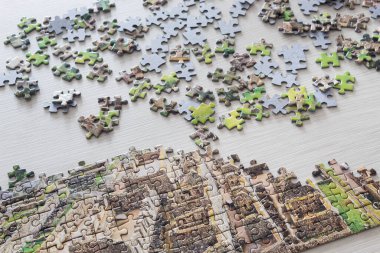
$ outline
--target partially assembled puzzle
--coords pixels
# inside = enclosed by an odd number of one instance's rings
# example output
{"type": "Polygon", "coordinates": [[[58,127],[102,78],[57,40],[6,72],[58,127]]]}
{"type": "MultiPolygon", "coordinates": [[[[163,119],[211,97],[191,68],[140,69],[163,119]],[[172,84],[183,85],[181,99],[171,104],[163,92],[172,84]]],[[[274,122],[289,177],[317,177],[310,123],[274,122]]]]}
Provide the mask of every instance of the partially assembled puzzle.
{"type": "Polygon", "coordinates": [[[68,171],[68,175],[61,174],[37,176],[16,164],[9,173],[9,189],[1,191],[1,239],[0,252],[248,252],[266,252],[270,253],[299,252],[378,226],[380,222],[380,183],[374,179],[377,171],[360,167],[355,174],[348,164],[332,160],[325,164],[317,164],[312,174],[315,180],[307,180],[305,184],[301,183],[293,172],[284,168],[278,169],[277,173],[271,172],[266,164],[253,160],[247,164],[241,163],[238,155],[234,154],[226,159],[219,157],[218,151],[208,148],[203,152],[197,151],[185,152],[159,146],[153,149],[139,150],[131,147],[128,153],[87,165],[82,160],[79,167],[68,171]]]}

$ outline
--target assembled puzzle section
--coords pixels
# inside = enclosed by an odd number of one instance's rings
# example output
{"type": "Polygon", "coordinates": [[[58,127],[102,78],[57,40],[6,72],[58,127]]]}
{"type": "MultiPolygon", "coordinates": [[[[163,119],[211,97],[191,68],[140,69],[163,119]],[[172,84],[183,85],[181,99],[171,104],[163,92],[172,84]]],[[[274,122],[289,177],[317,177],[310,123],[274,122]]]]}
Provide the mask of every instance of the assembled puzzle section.
{"type": "MultiPolygon", "coordinates": [[[[79,167],[68,172],[67,176],[62,173],[51,175],[42,174],[37,177],[34,173],[16,164],[10,173],[8,189],[1,191],[2,217],[0,224],[3,237],[0,248],[3,253],[10,249],[20,252],[88,252],[94,250],[112,252],[147,252],[172,252],[187,251],[206,252],[211,251],[226,252],[282,252],[289,253],[300,252],[380,225],[379,195],[380,185],[375,179],[376,171],[362,167],[354,174],[347,163],[340,164],[334,160],[316,166],[313,176],[318,178],[318,183],[308,180],[303,185],[294,173],[284,168],[272,174],[267,164],[251,160],[247,166],[241,163],[238,154],[232,154],[226,160],[218,156],[218,152],[207,145],[207,139],[218,139],[205,127],[198,127],[191,137],[198,141],[205,151],[175,152],[170,148],[158,147],[139,150],[133,147],[127,153],[91,164],[81,161],[79,167]]],[[[101,98],[100,103],[107,108],[110,98],[101,98]]]]}

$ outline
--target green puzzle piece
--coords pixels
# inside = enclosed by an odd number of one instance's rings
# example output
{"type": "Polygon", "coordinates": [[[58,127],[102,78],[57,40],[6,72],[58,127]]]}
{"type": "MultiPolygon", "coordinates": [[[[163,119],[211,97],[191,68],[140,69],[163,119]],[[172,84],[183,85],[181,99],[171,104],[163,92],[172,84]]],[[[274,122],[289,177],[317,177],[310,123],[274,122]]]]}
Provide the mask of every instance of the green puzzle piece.
{"type": "Polygon", "coordinates": [[[234,54],[235,52],[235,44],[234,40],[228,39],[225,39],[217,41],[217,47],[215,48],[215,52],[218,53],[222,53],[224,57],[228,57],[230,54],[234,54]]]}
{"type": "Polygon", "coordinates": [[[91,66],[95,65],[95,63],[104,61],[102,60],[104,59],[100,57],[99,53],[90,51],[83,51],[75,54],[77,54],[77,55],[75,59],[75,63],[81,64],[85,64],[85,62],[88,62],[88,65],[92,65],[91,66]]]}
{"type": "Polygon", "coordinates": [[[211,47],[207,43],[201,48],[203,49],[197,48],[192,49],[193,52],[199,62],[205,62],[205,64],[210,64],[213,62],[212,59],[214,56],[215,58],[215,53],[213,53],[211,47]]]}
{"type": "Polygon", "coordinates": [[[134,87],[130,89],[129,94],[131,97],[131,101],[133,102],[137,101],[138,98],[145,98],[147,92],[143,90],[149,90],[153,87],[152,86],[149,81],[150,80],[137,81],[137,79],[134,83],[134,87]]]}
{"type": "Polygon", "coordinates": [[[245,92],[242,94],[242,98],[240,98],[240,102],[243,103],[248,103],[253,104],[255,100],[260,99],[263,95],[266,92],[264,87],[255,87],[253,91],[249,91],[245,92]]]}
{"type": "Polygon", "coordinates": [[[37,23],[36,19],[34,18],[28,18],[24,17],[22,18],[21,18],[20,22],[17,26],[22,29],[23,29],[24,32],[28,34],[29,33],[35,30],[37,31],[41,31],[41,23],[37,23]]]}
{"type": "Polygon", "coordinates": [[[320,63],[320,64],[322,68],[326,68],[330,66],[331,63],[333,67],[339,67],[340,65],[340,60],[342,60],[344,59],[343,55],[334,52],[330,54],[325,53],[321,53],[320,57],[316,59],[315,63],[320,63]]]}
{"type": "Polygon", "coordinates": [[[112,119],[115,117],[119,117],[120,112],[119,110],[115,110],[107,111],[100,110],[99,115],[98,113],[97,119],[102,122],[105,130],[107,131],[111,131],[113,130],[113,126],[118,125],[119,123],[118,119],[112,119]]]}
{"type": "Polygon", "coordinates": [[[37,52],[33,54],[31,53],[26,53],[27,61],[32,63],[35,66],[40,66],[41,64],[48,65],[49,63],[49,55],[44,53],[42,50],[35,51],[37,52]]]}
{"type": "Polygon", "coordinates": [[[193,119],[192,119],[191,123],[195,125],[198,125],[198,123],[206,124],[206,121],[214,122],[215,120],[215,118],[211,116],[215,113],[215,112],[213,108],[215,107],[215,103],[212,102],[208,104],[202,103],[197,107],[192,106],[188,108],[192,113],[191,115],[193,119]]]}
{"type": "Polygon", "coordinates": [[[38,43],[38,47],[41,49],[44,49],[48,47],[49,46],[53,46],[57,45],[57,43],[56,39],[52,39],[48,36],[41,36],[43,37],[38,37],[37,39],[38,43]]]}
{"type": "Polygon", "coordinates": [[[270,44],[266,43],[264,39],[262,39],[261,42],[257,43],[253,43],[245,48],[251,55],[257,55],[258,52],[261,52],[261,56],[270,56],[271,54],[271,50],[269,49],[273,47],[273,44],[270,44]]]}
{"type": "Polygon", "coordinates": [[[302,113],[293,109],[295,113],[295,115],[291,117],[291,122],[297,124],[295,125],[299,127],[303,126],[303,121],[308,120],[311,118],[307,115],[302,113]]]}
{"type": "Polygon", "coordinates": [[[115,3],[111,3],[110,0],[97,0],[95,4],[95,5],[98,11],[99,10],[100,10],[104,12],[110,12],[112,7],[115,7],[115,3]]]}
{"type": "Polygon", "coordinates": [[[263,117],[265,118],[269,118],[270,117],[270,113],[268,112],[264,112],[264,109],[262,105],[260,104],[255,104],[253,109],[252,111],[252,115],[254,115],[256,120],[258,121],[262,121],[263,117]]]}
{"type": "Polygon", "coordinates": [[[236,127],[239,131],[243,129],[243,125],[245,122],[245,120],[243,119],[238,119],[239,116],[240,118],[240,114],[238,111],[234,110],[229,113],[230,116],[228,117],[223,116],[221,119],[221,123],[218,126],[218,128],[222,128],[225,127],[229,130],[230,130],[236,127]]]}
{"type": "Polygon", "coordinates": [[[282,98],[287,97],[289,100],[289,105],[292,106],[296,106],[298,111],[304,111],[306,110],[311,111],[315,111],[318,106],[319,108],[320,104],[316,102],[314,94],[308,92],[305,86],[301,86],[299,87],[294,87],[290,88],[287,92],[281,95],[282,98]]]}
{"type": "Polygon", "coordinates": [[[348,71],[341,75],[338,75],[334,78],[338,81],[334,86],[334,88],[339,89],[338,93],[342,95],[345,94],[346,91],[353,91],[354,87],[355,79],[356,81],[355,77],[350,74],[348,71]]]}
{"type": "Polygon", "coordinates": [[[69,63],[63,63],[62,65],[58,66],[54,66],[52,69],[54,75],[57,76],[61,76],[62,74],[62,79],[66,81],[72,81],[75,77],[75,79],[79,80],[83,77],[82,76],[79,72],[79,69],[72,67],[71,66],[69,63]]]}
{"type": "Polygon", "coordinates": [[[14,188],[17,183],[29,178],[33,178],[34,176],[34,171],[28,172],[27,173],[25,169],[21,169],[19,165],[14,165],[13,168],[14,169],[10,172],[8,172],[8,178],[12,180],[13,181],[9,181],[9,188],[14,188]]]}

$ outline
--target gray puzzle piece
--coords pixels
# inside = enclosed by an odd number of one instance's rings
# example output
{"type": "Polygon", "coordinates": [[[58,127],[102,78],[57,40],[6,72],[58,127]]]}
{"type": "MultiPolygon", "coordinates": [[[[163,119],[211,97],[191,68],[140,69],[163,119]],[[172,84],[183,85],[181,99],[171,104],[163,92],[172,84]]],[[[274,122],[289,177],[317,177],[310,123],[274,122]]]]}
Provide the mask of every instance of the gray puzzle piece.
{"type": "Polygon", "coordinates": [[[190,44],[194,46],[195,45],[203,46],[207,40],[207,39],[203,34],[199,28],[194,29],[190,29],[188,28],[183,34],[183,35],[185,39],[184,44],[186,45],[190,44]]]}
{"type": "Polygon", "coordinates": [[[165,56],[165,54],[147,54],[143,56],[141,62],[139,63],[143,66],[146,66],[146,69],[149,71],[155,71],[156,73],[160,73],[161,71],[160,66],[161,66],[166,63],[165,56]]]}
{"type": "Polygon", "coordinates": [[[380,4],[376,4],[378,5],[375,5],[369,8],[370,13],[372,14],[371,17],[375,19],[379,18],[380,16],[380,4]]]}
{"type": "Polygon", "coordinates": [[[186,23],[184,21],[180,20],[174,20],[163,24],[161,24],[160,28],[162,29],[166,37],[169,38],[177,36],[179,31],[180,30],[184,27],[186,23]]]}
{"type": "Polygon", "coordinates": [[[18,72],[19,71],[13,70],[6,73],[0,74],[0,87],[4,86],[6,84],[11,85],[15,85],[18,80],[26,80],[28,79],[27,76],[23,76],[23,74],[18,72]]]}
{"type": "Polygon", "coordinates": [[[241,31],[240,27],[237,19],[232,19],[227,22],[223,20],[217,22],[215,28],[220,30],[221,34],[229,37],[234,38],[236,35],[236,33],[240,33],[241,31]]]}
{"type": "Polygon", "coordinates": [[[18,73],[25,73],[23,72],[29,73],[31,70],[31,63],[28,62],[17,56],[15,57],[7,60],[6,63],[6,67],[11,70],[17,70],[18,73]]]}
{"type": "Polygon", "coordinates": [[[200,3],[199,5],[199,9],[202,14],[206,16],[206,17],[209,21],[210,24],[216,20],[222,19],[221,18],[221,12],[215,5],[208,3],[200,3]]]}
{"type": "Polygon", "coordinates": [[[279,65],[275,62],[272,62],[272,61],[271,57],[267,56],[265,56],[261,58],[259,62],[258,62],[254,65],[255,71],[253,72],[257,75],[258,75],[263,78],[264,77],[268,76],[273,70],[274,69],[278,68],[279,65]]]}
{"type": "Polygon", "coordinates": [[[324,50],[328,48],[332,41],[328,40],[328,33],[326,33],[321,31],[317,31],[315,32],[311,32],[309,33],[309,37],[315,39],[313,40],[313,44],[315,47],[319,47],[324,50]]]}
{"type": "Polygon", "coordinates": [[[148,26],[155,25],[160,26],[162,22],[163,21],[167,20],[169,18],[169,14],[165,11],[160,9],[160,10],[153,11],[151,16],[146,17],[146,25],[148,26]]]}
{"type": "Polygon", "coordinates": [[[72,30],[68,31],[68,32],[64,38],[63,36],[63,39],[69,41],[67,42],[74,43],[75,41],[79,41],[81,42],[85,41],[87,37],[91,37],[91,35],[85,32],[87,31],[83,28],[76,30],[72,30]]]}
{"type": "Polygon", "coordinates": [[[178,18],[184,20],[186,20],[188,15],[188,12],[189,8],[185,5],[181,3],[179,4],[168,11],[169,15],[170,18],[173,19],[178,18]]]}
{"type": "Polygon", "coordinates": [[[130,32],[134,32],[138,27],[142,25],[141,18],[137,17],[128,17],[126,20],[122,21],[119,25],[118,31],[121,32],[126,32],[124,31],[130,32]]]}
{"type": "Polygon", "coordinates": [[[63,18],[73,20],[76,18],[81,17],[89,13],[89,9],[85,7],[80,7],[82,8],[75,8],[70,10],[65,14],[64,14],[63,18]]]}
{"type": "Polygon", "coordinates": [[[274,114],[283,113],[281,114],[286,114],[288,113],[286,109],[285,108],[288,104],[289,103],[288,99],[281,98],[281,96],[277,94],[275,94],[271,99],[267,94],[265,97],[261,98],[260,102],[262,105],[264,107],[268,109],[270,106],[275,107],[271,110],[274,114]]]}
{"type": "Polygon", "coordinates": [[[48,32],[50,33],[54,33],[57,35],[62,34],[64,30],[71,30],[72,28],[72,21],[68,20],[64,18],[58,17],[60,16],[54,16],[56,17],[52,20],[49,18],[47,19],[49,24],[48,27],[48,32]]]}
{"type": "Polygon", "coordinates": [[[313,12],[317,12],[318,11],[318,7],[315,6],[319,6],[321,2],[326,2],[323,0],[299,0],[298,5],[299,3],[300,9],[304,15],[310,15],[312,11],[313,12]]]}
{"type": "Polygon", "coordinates": [[[166,53],[169,51],[168,40],[166,37],[161,35],[154,38],[146,48],[147,51],[151,51],[153,53],[166,53]]]}
{"type": "Polygon", "coordinates": [[[289,47],[287,46],[283,46],[282,50],[278,53],[279,56],[283,56],[286,63],[290,63],[290,65],[287,65],[286,68],[287,71],[292,71],[293,73],[297,73],[297,70],[307,68],[307,66],[304,62],[306,61],[306,56],[304,51],[308,51],[309,49],[305,46],[298,44],[294,44],[289,47]]]}
{"type": "Polygon", "coordinates": [[[186,62],[188,63],[180,63],[175,65],[174,68],[178,78],[183,79],[184,79],[188,82],[192,81],[192,77],[197,75],[195,71],[194,65],[190,62],[186,62]]]}
{"type": "Polygon", "coordinates": [[[192,112],[189,109],[189,107],[196,107],[196,108],[201,104],[193,101],[182,101],[178,103],[178,111],[180,115],[185,114],[184,117],[187,121],[191,121],[192,119],[192,115],[191,117],[192,112]]]}
{"type": "Polygon", "coordinates": [[[187,18],[186,24],[187,28],[196,28],[200,26],[203,27],[207,27],[208,25],[208,21],[206,17],[204,16],[195,16],[189,15],[187,18]]]}
{"type": "Polygon", "coordinates": [[[232,6],[229,11],[232,18],[238,18],[240,16],[245,16],[247,12],[251,5],[250,3],[243,3],[240,1],[236,0],[232,5],[232,6]]]}
{"type": "Polygon", "coordinates": [[[286,88],[290,88],[294,85],[298,86],[300,85],[298,81],[295,79],[297,79],[297,75],[288,73],[289,74],[282,74],[282,73],[277,71],[277,72],[269,74],[268,77],[270,77],[272,80],[272,84],[277,86],[281,86],[284,82],[286,84],[286,88]]]}
{"type": "Polygon", "coordinates": [[[337,107],[337,103],[335,99],[332,98],[334,93],[332,89],[330,89],[325,92],[323,92],[317,88],[315,88],[314,96],[315,96],[316,101],[322,105],[322,104],[326,104],[327,107],[337,107]]]}

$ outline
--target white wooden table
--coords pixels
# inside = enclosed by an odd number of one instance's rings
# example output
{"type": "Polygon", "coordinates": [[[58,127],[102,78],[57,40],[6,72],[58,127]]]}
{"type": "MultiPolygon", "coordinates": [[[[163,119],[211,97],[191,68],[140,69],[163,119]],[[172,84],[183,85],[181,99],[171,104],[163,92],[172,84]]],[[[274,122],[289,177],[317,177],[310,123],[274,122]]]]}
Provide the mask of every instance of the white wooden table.
{"type": "MultiPolygon", "coordinates": [[[[6,174],[14,164],[19,164],[24,168],[40,173],[53,174],[74,168],[80,160],[92,162],[117,155],[127,151],[129,147],[147,148],[160,144],[178,149],[192,150],[196,148],[188,136],[193,132],[193,126],[179,116],[165,118],[149,110],[148,99],[129,104],[121,113],[120,124],[114,131],[99,138],[86,139],[84,130],[80,128],[76,118],[82,115],[87,115],[98,112],[97,98],[103,96],[123,95],[128,96],[129,87],[123,83],[117,83],[114,79],[118,72],[138,64],[141,53],[119,57],[110,52],[106,52],[101,54],[114,72],[112,77],[103,84],[85,79],[90,67],[80,67],[84,80],[68,83],[54,76],[50,70],[52,66],[59,64],[58,58],[51,56],[50,65],[33,68],[31,78],[39,80],[41,91],[29,103],[14,97],[12,89],[7,86],[0,89],[0,132],[0,184],[5,188],[7,180],[6,174]],[[75,88],[83,92],[76,108],[71,108],[68,114],[51,114],[42,108],[43,102],[48,101],[55,90],[75,88]]],[[[247,121],[242,132],[218,130],[216,124],[208,125],[221,139],[215,144],[223,156],[233,153],[238,153],[243,162],[247,163],[252,159],[267,163],[274,172],[281,166],[294,170],[302,182],[310,177],[315,164],[334,158],[341,162],[346,161],[354,168],[363,165],[380,169],[380,138],[379,73],[345,60],[340,68],[322,70],[314,61],[321,52],[313,47],[310,39],[296,36],[287,37],[277,32],[277,27],[262,23],[257,14],[262,5],[262,1],[256,3],[249,11],[246,17],[240,19],[240,25],[243,32],[237,36],[237,52],[245,52],[245,46],[262,38],[274,44],[274,53],[280,50],[282,46],[297,42],[309,46],[307,70],[299,71],[299,81],[311,89],[311,77],[317,75],[342,73],[348,70],[358,79],[354,91],[342,96],[335,95],[339,108],[317,110],[301,129],[290,123],[289,116],[274,116],[260,123],[253,120],[247,121]]],[[[77,0],[3,0],[1,4],[0,26],[1,39],[20,30],[16,26],[22,16],[34,17],[41,21],[46,16],[61,16],[69,9],[85,6],[92,7],[92,0],[82,0],[79,5],[77,0]]],[[[377,252],[380,245],[378,238],[379,229],[375,229],[308,251],[329,253],[338,252],[377,252]]],[[[129,16],[146,16],[150,12],[143,7],[141,0],[116,1],[117,6],[110,14],[102,15],[98,22],[115,17],[121,20],[129,16]]],[[[217,56],[217,62],[210,66],[200,64],[193,58],[198,76],[193,81],[193,85],[198,84],[214,89],[223,86],[211,82],[206,76],[208,71],[213,71],[217,66],[227,68],[229,64],[222,56],[217,56]]],[[[4,46],[0,46],[0,55],[3,60],[0,66],[5,70],[5,60],[16,55],[23,56],[25,52],[4,46]]],[[[212,46],[222,35],[209,26],[204,32],[212,46]]],[[[139,41],[142,48],[161,31],[156,27],[152,27],[148,35],[139,41]]],[[[232,0],[214,0],[226,18],[232,0]]],[[[180,93],[172,94],[166,97],[178,100],[185,97],[186,82],[182,81],[180,93]]],[[[237,107],[238,103],[228,108],[218,103],[216,110],[219,116],[237,107]]],[[[282,93],[286,88],[272,87],[268,79],[266,87],[269,94],[282,93]]],[[[75,43],[74,48],[84,49],[90,46],[95,34],[84,43],[75,43]]],[[[361,35],[345,28],[344,35],[359,39],[361,35]]],[[[170,41],[170,48],[181,43],[182,35],[170,41]]],[[[299,11],[296,0],[292,4],[297,17],[305,18],[299,11]]],[[[379,25],[379,21],[371,18],[369,32],[379,25]]],[[[284,69],[284,60],[274,54],[274,59],[284,69]]],[[[29,50],[34,52],[37,48],[33,34],[31,40],[33,45],[29,50]]],[[[173,69],[170,63],[161,69],[166,73],[173,69]]],[[[151,73],[150,78],[157,83],[159,76],[151,73]]],[[[363,11],[369,15],[368,10],[357,7],[356,12],[363,11]]],[[[177,1],[172,0],[168,7],[176,6],[177,1]]],[[[336,32],[329,37],[335,42],[336,32]]],[[[334,42],[329,51],[336,50],[334,42]]],[[[354,13],[345,9],[343,13],[354,13]]],[[[195,9],[190,12],[197,14],[195,9]]],[[[155,96],[151,91],[150,97],[155,96]]]]}

